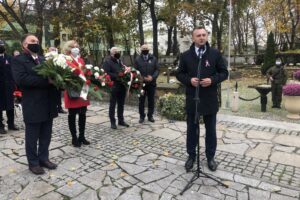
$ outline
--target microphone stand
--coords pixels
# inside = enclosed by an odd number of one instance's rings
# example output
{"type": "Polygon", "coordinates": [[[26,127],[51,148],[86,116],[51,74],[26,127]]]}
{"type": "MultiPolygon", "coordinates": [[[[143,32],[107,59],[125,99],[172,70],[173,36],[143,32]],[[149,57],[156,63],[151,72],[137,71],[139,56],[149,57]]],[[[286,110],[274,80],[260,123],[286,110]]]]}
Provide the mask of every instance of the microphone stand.
{"type": "MultiPolygon", "coordinates": [[[[195,111],[194,122],[197,126],[196,130],[197,142],[197,155],[196,153],[197,159],[197,168],[196,172],[184,188],[180,193],[180,195],[184,195],[182,194],[191,187],[193,182],[197,179],[201,177],[204,177],[209,178],[215,181],[225,187],[228,188],[228,185],[225,184],[215,177],[211,176],[211,175],[204,172],[202,170],[200,167],[200,141],[199,143],[200,135],[200,126],[199,122],[201,118],[201,117],[198,111],[198,106],[200,103],[199,92],[200,84],[198,84],[196,88],[194,100],[195,102],[195,111]],[[202,176],[199,175],[202,174],[202,176]]],[[[201,73],[201,69],[202,57],[203,55],[206,50],[206,48],[204,52],[201,50],[200,49],[199,56],[199,60],[197,70],[197,77],[200,82],[201,73]]]]}

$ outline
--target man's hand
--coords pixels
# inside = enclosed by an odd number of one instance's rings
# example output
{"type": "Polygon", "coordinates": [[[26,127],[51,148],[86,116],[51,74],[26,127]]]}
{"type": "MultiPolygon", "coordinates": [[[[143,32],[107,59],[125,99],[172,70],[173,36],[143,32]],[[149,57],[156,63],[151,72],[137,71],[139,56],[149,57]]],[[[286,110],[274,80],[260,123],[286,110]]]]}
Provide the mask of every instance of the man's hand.
{"type": "Polygon", "coordinates": [[[197,78],[192,78],[191,81],[192,86],[197,87],[199,84],[199,79],[197,78]]]}
{"type": "Polygon", "coordinates": [[[210,78],[205,78],[200,81],[200,85],[203,87],[207,87],[211,85],[212,82],[210,78]]]}
{"type": "Polygon", "coordinates": [[[151,82],[153,79],[154,78],[150,75],[146,76],[148,77],[148,81],[151,82]]]}
{"type": "Polygon", "coordinates": [[[53,86],[54,82],[51,78],[49,78],[48,76],[48,80],[49,84],[52,84],[53,86]]]}

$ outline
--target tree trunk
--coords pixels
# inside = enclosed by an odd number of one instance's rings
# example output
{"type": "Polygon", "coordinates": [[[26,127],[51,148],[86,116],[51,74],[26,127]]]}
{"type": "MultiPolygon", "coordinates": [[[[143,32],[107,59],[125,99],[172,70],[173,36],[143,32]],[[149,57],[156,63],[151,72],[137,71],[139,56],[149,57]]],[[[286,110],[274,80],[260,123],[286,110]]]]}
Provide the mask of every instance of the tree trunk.
{"type": "Polygon", "coordinates": [[[174,31],[173,38],[173,56],[176,56],[179,52],[179,47],[177,37],[177,25],[175,25],[174,29],[173,33],[174,31]]]}
{"type": "Polygon", "coordinates": [[[144,33],[143,26],[142,11],[142,0],[138,0],[138,8],[137,15],[138,21],[139,35],[140,41],[140,45],[143,45],[144,43],[144,33]]]}
{"type": "Polygon", "coordinates": [[[168,35],[167,48],[166,55],[169,56],[172,50],[172,38],[173,26],[169,26],[171,27],[168,27],[168,35]]]}
{"type": "Polygon", "coordinates": [[[36,17],[36,35],[39,40],[40,44],[42,44],[43,40],[44,17],[44,6],[43,2],[42,2],[39,0],[35,0],[36,17]]]}
{"type": "Polygon", "coordinates": [[[255,16],[251,15],[253,16],[250,16],[250,20],[252,27],[253,42],[254,46],[255,54],[258,54],[258,48],[257,33],[257,25],[255,20],[255,16]]]}
{"type": "MultiPolygon", "coordinates": [[[[114,42],[113,33],[112,27],[110,22],[107,27],[107,37],[108,43],[110,48],[115,46],[114,42]]],[[[109,19],[113,19],[113,15],[112,4],[111,0],[107,0],[108,4],[108,16],[111,18],[109,19]]]]}
{"type": "Polygon", "coordinates": [[[150,10],[152,22],[153,30],[153,53],[155,57],[158,57],[158,22],[156,17],[155,8],[155,0],[151,0],[150,5],[150,10]]]}
{"type": "Polygon", "coordinates": [[[21,37],[21,35],[12,22],[8,19],[7,15],[5,15],[0,9],[0,15],[8,24],[12,30],[14,35],[18,38],[20,39],[21,37]]]}

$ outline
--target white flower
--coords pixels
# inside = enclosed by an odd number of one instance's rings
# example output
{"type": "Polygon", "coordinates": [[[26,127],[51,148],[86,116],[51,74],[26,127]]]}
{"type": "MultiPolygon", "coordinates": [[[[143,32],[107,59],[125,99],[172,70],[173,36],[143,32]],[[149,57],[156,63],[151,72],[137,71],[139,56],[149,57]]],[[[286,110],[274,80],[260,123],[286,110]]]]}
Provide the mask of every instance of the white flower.
{"type": "Polygon", "coordinates": [[[105,71],[101,68],[100,71],[103,72],[105,71]]]}
{"type": "Polygon", "coordinates": [[[92,66],[94,65],[88,64],[84,66],[88,69],[92,69],[94,67],[92,66]]]}
{"type": "Polygon", "coordinates": [[[143,87],[145,87],[145,83],[143,83],[143,87]]]}
{"type": "Polygon", "coordinates": [[[96,73],[94,73],[95,78],[98,79],[100,75],[99,74],[97,71],[96,73]]]}
{"type": "Polygon", "coordinates": [[[137,75],[140,75],[140,73],[137,69],[136,73],[137,71],[137,75]]]}
{"type": "Polygon", "coordinates": [[[46,53],[45,56],[46,61],[47,60],[56,58],[58,55],[58,53],[53,51],[46,53]]]}
{"type": "Polygon", "coordinates": [[[143,90],[141,90],[140,94],[141,92],[141,95],[144,95],[145,91],[143,90]]]}
{"type": "Polygon", "coordinates": [[[136,77],[135,82],[138,82],[138,78],[137,79],[136,77]]]}
{"type": "Polygon", "coordinates": [[[102,82],[101,85],[102,86],[104,87],[105,86],[105,82],[102,82]]]}
{"type": "Polygon", "coordinates": [[[138,94],[137,94],[138,98],[142,95],[138,94]]]}
{"type": "Polygon", "coordinates": [[[65,56],[61,54],[59,54],[55,59],[54,57],[53,62],[56,66],[57,65],[65,69],[68,65],[67,65],[65,56]]]}
{"type": "Polygon", "coordinates": [[[71,61],[74,59],[70,56],[61,54],[60,55],[64,56],[66,60],[71,61]]]}
{"type": "Polygon", "coordinates": [[[99,71],[99,67],[95,66],[97,67],[94,67],[95,72],[96,71],[99,71]]]}
{"type": "Polygon", "coordinates": [[[131,81],[130,81],[126,84],[131,85],[131,81]]]}

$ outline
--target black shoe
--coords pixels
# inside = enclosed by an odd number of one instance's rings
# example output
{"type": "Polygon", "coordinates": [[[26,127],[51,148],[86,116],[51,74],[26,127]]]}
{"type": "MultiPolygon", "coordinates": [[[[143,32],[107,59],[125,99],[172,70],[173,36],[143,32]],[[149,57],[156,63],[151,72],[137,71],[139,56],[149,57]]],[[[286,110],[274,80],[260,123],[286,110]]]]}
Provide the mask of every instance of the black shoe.
{"type": "Polygon", "coordinates": [[[33,174],[37,175],[41,175],[45,173],[44,169],[42,167],[38,166],[30,166],[29,169],[33,174]]]}
{"type": "Polygon", "coordinates": [[[152,117],[148,117],[148,121],[152,122],[153,124],[155,121],[153,117],[152,117]]]}
{"type": "Polygon", "coordinates": [[[88,141],[84,138],[82,139],[78,139],[80,143],[86,145],[90,145],[90,142],[88,141]]]}
{"type": "Polygon", "coordinates": [[[40,161],[40,166],[44,167],[48,169],[52,170],[57,168],[57,165],[48,160],[49,161],[40,161]]]}
{"type": "Polygon", "coordinates": [[[195,159],[194,157],[189,156],[189,157],[185,164],[185,168],[188,173],[193,167],[193,166],[195,159]]]}
{"type": "Polygon", "coordinates": [[[73,138],[72,141],[72,145],[75,147],[81,147],[81,143],[79,142],[77,138],[73,138]]]}
{"type": "Polygon", "coordinates": [[[143,123],[144,121],[143,117],[142,119],[141,117],[139,120],[139,123],[143,123]]]}
{"type": "Polygon", "coordinates": [[[117,129],[117,127],[115,123],[112,123],[111,126],[112,129],[117,129]]]}
{"type": "Polygon", "coordinates": [[[5,129],[4,128],[0,128],[0,134],[6,134],[7,133],[5,129]]]}
{"type": "Polygon", "coordinates": [[[8,130],[18,131],[20,129],[15,125],[11,125],[13,126],[8,126],[8,130]]]}
{"type": "Polygon", "coordinates": [[[212,171],[216,171],[218,165],[217,164],[214,159],[215,158],[208,160],[208,164],[207,162],[208,166],[208,168],[212,171]]]}
{"type": "Polygon", "coordinates": [[[121,126],[130,127],[128,126],[130,125],[125,122],[119,122],[118,124],[121,126]]]}

